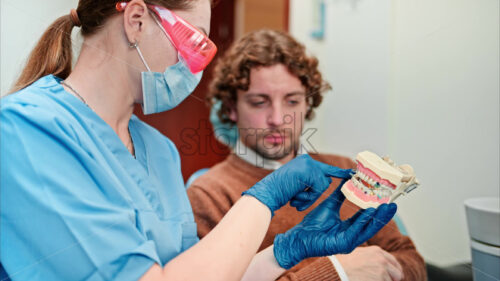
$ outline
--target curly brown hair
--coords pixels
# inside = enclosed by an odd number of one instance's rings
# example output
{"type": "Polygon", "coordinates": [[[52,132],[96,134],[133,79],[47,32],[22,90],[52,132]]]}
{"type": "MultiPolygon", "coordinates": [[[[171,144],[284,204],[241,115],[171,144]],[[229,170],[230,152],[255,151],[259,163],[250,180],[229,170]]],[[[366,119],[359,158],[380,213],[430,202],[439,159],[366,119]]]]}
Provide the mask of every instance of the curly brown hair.
{"type": "Polygon", "coordinates": [[[306,101],[309,107],[305,117],[310,121],[314,116],[314,109],[321,104],[324,92],[331,89],[330,84],[323,80],[318,68],[318,61],[315,57],[306,55],[304,46],[288,34],[280,31],[264,29],[249,33],[234,43],[229,49],[217,62],[214,71],[214,78],[210,85],[207,99],[210,105],[221,100],[221,107],[217,113],[222,123],[235,123],[228,117],[232,107],[236,104],[238,90],[248,91],[249,85],[251,68],[264,67],[280,64],[285,65],[290,72],[298,78],[306,89],[306,101]]]}

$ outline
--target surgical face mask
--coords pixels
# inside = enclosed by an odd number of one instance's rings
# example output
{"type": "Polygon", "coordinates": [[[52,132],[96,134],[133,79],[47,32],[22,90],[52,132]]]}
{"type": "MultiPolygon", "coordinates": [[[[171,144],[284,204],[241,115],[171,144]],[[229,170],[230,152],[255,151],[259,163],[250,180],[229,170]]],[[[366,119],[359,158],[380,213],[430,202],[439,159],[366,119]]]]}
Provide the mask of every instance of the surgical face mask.
{"type": "Polygon", "coordinates": [[[215,102],[211,108],[210,114],[210,118],[209,118],[213,128],[215,138],[222,143],[227,145],[233,149],[236,145],[237,141],[239,138],[239,133],[236,124],[221,123],[222,122],[217,113],[221,109],[222,103],[220,100],[215,102]]]}
{"type": "Polygon", "coordinates": [[[143,100],[142,108],[145,115],[162,112],[172,109],[178,105],[193,92],[201,80],[203,71],[194,74],[190,71],[183,58],[179,55],[179,61],[174,65],[167,68],[164,73],[152,72],[145,60],[137,44],[135,46],[140,56],[148,71],[141,73],[142,82],[143,100]]]}

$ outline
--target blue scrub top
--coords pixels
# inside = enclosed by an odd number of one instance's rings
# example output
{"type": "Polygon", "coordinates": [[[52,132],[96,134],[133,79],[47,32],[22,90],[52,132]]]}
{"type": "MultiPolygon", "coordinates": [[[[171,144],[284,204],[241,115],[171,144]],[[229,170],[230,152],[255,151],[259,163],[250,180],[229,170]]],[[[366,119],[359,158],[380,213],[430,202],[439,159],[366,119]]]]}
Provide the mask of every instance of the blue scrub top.
{"type": "Polygon", "coordinates": [[[77,98],[64,90],[58,78],[51,75],[42,78],[27,88],[1,99],[0,124],[0,169],[1,173],[0,190],[1,215],[0,222],[0,260],[12,280],[137,280],[155,263],[162,266],[198,241],[194,219],[182,179],[179,154],[172,142],[156,130],[133,116],[129,126],[135,148],[136,158],[131,155],[112,128],[77,98]]]}

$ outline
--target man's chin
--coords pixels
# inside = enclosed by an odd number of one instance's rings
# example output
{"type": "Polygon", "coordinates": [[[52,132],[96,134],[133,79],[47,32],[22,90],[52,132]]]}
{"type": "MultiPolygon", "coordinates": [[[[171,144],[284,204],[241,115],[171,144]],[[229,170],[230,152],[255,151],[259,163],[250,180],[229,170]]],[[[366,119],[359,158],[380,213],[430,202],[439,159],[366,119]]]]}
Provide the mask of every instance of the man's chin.
{"type": "Polygon", "coordinates": [[[278,147],[269,148],[257,147],[256,151],[257,153],[258,154],[266,159],[277,161],[281,160],[287,157],[291,154],[295,154],[296,150],[291,146],[286,147],[280,146],[276,146],[278,147]]]}

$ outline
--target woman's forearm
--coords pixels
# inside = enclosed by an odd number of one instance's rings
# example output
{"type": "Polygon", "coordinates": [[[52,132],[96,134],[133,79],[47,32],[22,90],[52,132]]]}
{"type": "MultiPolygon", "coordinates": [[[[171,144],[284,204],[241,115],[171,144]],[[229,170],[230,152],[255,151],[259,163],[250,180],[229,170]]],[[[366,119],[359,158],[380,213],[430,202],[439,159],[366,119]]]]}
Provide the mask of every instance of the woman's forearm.
{"type": "MultiPolygon", "coordinates": [[[[242,196],[229,211],[214,229],[199,242],[191,248],[169,262],[160,272],[165,278],[156,280],[240,280],[256,253],[267,231],[271,218],[271,214],[269,208],[253,197],[249,196],[242,196]]],[[[144,277],[150,272],[157,272],[159,275],[158,269],[152,268],[144,277]]]]}
{"type": "Polygon", "coordinates": [[[249,266],[242,279],[242,281],[251,281],[256,280],[261,281],[272,280],[276,280],[286,270],[280,266],[277,262],[274,255],[273,251],[274,249],[272,245],[257,254],[252,260],[249,266]]]}

